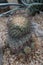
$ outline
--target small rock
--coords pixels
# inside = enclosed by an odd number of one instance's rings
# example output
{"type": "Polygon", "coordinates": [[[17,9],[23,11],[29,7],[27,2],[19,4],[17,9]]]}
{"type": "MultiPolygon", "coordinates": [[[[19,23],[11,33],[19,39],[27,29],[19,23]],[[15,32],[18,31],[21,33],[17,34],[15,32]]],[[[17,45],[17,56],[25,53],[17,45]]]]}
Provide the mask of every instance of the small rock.
{"type": "Polygon", "coordinates": [[[27,55],[28,54],[31,52],[31,48],[28,46],[27,45],[24,49],[24,51],[27,55]]]}

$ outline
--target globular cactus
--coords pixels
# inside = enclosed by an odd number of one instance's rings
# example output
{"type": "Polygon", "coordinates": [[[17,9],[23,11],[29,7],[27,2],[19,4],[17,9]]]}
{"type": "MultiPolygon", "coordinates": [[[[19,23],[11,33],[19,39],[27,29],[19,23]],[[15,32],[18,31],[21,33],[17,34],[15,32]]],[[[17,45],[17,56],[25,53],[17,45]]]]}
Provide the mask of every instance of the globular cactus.
{"type": "Polygon", "coordinates": [[[20,15],[15,15],[9,23],[8,22],[9,33],[12,38],[19,38],[28,33],[29,33],[29,29],[30,23],[28,19],[29,18],[24,17],[26,16],[20,15]]]}
{"type": "Polygon", "coordinates": [[[17,49],[20,45],[21,46],[27,42],[29,42],[30,34],[29,35],[30,30],[29,32],[30,28],[30,19],[28,18],[29,17],[22,14],[16,14],[15,16],[11,16],[13,17],[8,20],[9,21],[8,24],[8,31],[10,39],[9,37],[7,41],[7,43],[12,47],[16,47],[17,49]]]}

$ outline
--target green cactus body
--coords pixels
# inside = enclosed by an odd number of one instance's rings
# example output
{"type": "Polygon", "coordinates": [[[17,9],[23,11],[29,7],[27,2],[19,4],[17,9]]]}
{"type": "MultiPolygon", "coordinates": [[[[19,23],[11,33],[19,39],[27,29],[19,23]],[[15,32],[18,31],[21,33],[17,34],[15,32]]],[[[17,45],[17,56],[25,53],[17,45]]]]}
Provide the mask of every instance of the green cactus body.
{"type": "Polygon", "coordinates": [[[30,19],[29,21],[28,17],[25,16],[20,14],[21,15],[18,14],[14,16],[13,16],[11,21],[10,19],[12,18],[9,19],[8,26],[9,37],[8,40],[9,45],[13,47],[13,46],[17,48],[18,47],[24,44],[25,43],[27,42],[25,41],[29,41],[30,33],[29,35],[30,23],[30,19]]]}
{"type": "Polygon", "coordinates": [[[10,34],[12,38],[19,38],[29,32],[29,27],[30,23],[29,25],[29,20],[25,17],[21,15],[14,15],[16,16],[11,19],[13,20],[8,23],[9,30],[9,34],[10,34]]]}

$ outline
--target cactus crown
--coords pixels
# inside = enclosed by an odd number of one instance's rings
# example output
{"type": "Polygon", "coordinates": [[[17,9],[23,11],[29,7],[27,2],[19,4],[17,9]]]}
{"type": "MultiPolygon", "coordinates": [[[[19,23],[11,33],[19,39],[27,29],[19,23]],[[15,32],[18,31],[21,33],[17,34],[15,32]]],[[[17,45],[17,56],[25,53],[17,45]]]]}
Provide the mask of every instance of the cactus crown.
{"type": "Polygon", "coordinates": [[[12,38],[17,38],[21,37],[29,32],[29,24],[30,26],[29,22],[30,24],[29,19],[22,15],[15,15],[9,23],[8,22],[9,34],[10,34],[12,38]]]}

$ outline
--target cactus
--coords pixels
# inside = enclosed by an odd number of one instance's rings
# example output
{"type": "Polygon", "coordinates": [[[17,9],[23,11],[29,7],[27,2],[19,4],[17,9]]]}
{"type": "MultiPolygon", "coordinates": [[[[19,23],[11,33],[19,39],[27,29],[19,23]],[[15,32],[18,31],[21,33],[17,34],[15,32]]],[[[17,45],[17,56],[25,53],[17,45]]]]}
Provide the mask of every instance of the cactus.
{"type": "Polygon", "coordinates": [[[30,24],[28,23],[30,23],[28,19],[29,18],[24,17],[26,16],[20,15],[14,15],[16,16],[11,19],[13,20],[8,23],[9,33],[12,38],[19,38],[28,33],[29,33],[29,28],[30,24]]]}
{"type": "Polygon", "coordinates": [[[29,35],[30,30],[29,32],[30,28],[30,18],[29,20],[28,16],[24,16],[23,14],[16,14],[16,15],[11,17],[8,21],[7,27],[8,25],[8,34],[7,43],[8,43],[10,47],[15,48],[19,49],[18,48],[20,45],[20,47],[23,46],[23,44],[26,44],[26,41],[29,42],[30,34],[29,35]]]}

